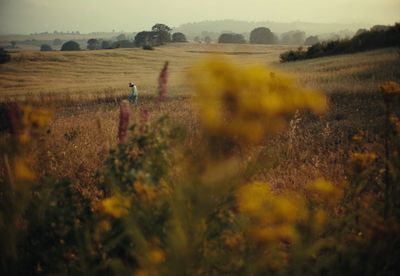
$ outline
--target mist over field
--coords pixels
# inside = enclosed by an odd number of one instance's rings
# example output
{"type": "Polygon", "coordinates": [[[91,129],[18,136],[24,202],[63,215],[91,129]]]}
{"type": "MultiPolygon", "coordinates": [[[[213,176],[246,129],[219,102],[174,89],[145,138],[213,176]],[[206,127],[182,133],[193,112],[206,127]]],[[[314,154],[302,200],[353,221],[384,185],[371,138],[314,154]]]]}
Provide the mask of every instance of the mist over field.
{"type": "MultiPolygon", "coordinates": [[[[260,0],[238,1],[221,0],[217,1],[209,0],[202,1],[188,0],[172,0],[168,1],[156,0],[141,1],[123,0],[108,1],[104,0],[72,0],[68,1],[58,0],[0,0],[0,34],[25,34],[37,32],[70,31],[79,31],[83,33],[105,31],[109,32],[113,30],[119,31],[134,32],[142,31],[156,22],[163,22],[172,27],[177,27],[186,23],[213,20],[229,19],[254,22],[256,21],[293,22],[297,21],[319,23],[356,24],[366,26],[371,26],[377,24],[392,24],[399,19],[400,2],[396,0],[341,0],[331,1],[309,0],[260,0]]],[[[326,31],[331,31],[328,27],[326,31]]]]}

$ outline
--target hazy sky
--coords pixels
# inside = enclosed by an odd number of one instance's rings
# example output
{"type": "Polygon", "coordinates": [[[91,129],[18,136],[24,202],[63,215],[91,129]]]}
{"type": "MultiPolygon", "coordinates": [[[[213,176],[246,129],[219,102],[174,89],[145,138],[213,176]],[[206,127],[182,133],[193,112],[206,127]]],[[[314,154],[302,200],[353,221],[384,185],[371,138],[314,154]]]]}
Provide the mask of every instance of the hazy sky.
{"type": "Polygon", "coordinates": [[[392,24],[400,19],[400,0],[282,0],[145,0],[141,1],[137,0],[0,0],[0,33],[26,33],[58,30],[63,31],[78,31],[83,32],[121,30],[128,32],[147,30],[156,23],[164,23],[172,27],[185,23],[206,20],[231,19],[254,21],[264,21],[291,22],[297,20],[311,22],[338,23],[392,24]]]}

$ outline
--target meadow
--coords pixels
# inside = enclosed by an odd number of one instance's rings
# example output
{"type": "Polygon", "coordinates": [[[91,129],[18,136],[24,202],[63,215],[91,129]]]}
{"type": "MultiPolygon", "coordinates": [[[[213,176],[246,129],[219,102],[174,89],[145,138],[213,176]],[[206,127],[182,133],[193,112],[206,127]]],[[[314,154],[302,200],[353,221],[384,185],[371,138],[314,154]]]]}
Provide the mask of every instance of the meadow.
{"type": "MultiPolygon", "coordinates": [[[[344,187],[355,174],[353,152],[373,152],[380,157],[385,155],[387,135],[387,109],[380,87],[389,81],[400,81],[400,60],[398,49],[390,48],[355,54],[328,57],[283,64],[279,63],[279,55],[292,47],[277,45],[272,46],[221,44],[186,44],[172,44],[147,51],[140,49],[123,49],[69,52],[43,52],[23,51],[12,54],[12,62],[0,65],[0,102],[17,102],[37,108],[51,110],[53,117],[34,143],[26,151],[34,158],[35,170],[38,177],[69,178],[75,190],[92,204],[102,201],[109,191],[100,188],[107,176],[98,177],[112,155],[116,167],[118,159],[127,160],[118,142],[119,108],[121,101],[129,95],[128,83],[132,81],[138,86],[140,106],[132,106],[131,125],[141,125],[143,120],[155,126],[143,134],[132,131],[133,139],[153,139],[153,131],[163,133],[163,125],[159,126],[159,118],[166,114],[172,124],[179,127],[176,133],[184,132],[183,138],[174,145],[168,144],[171,148],[183,147],[193,155],[193,168],[187,169],[195,175],[197,171],[196,158],[206,164],[207,150],[198,152],[202,148],[212,147],[213,135],[204,137],[199,120],[199,104],[195,99],[196,77],[188,77],[192,64],[211,56],[222,56],[234,61],[239,69],[254,64],[260,64],[296,78],[298,86],[317,91],[326,96],[328,103],[327,111],[319,114],[300,108],[289,113],[287,127],[270,133],[261,142],[233,146],[233,155],[224,153],[225,163],[219,164],[221,157],[209,162],[217,167],[199,175],[209,180],[198,180],[171,169],[173,175],[194,182],[219,183],[218,175],[237,178],[229,181],[256,181],[267,183],[278,199],[287,200],[283,195],[288,191],[303,195],[307,198],[313,197],[307,191],[307,185],[322,178],[336,187],[344,187]],[[170,62],[168,80],[168,97],[159,103],[157,78],[165,60],[170,62]],[[232,162],[237,159],[240,164],[235,167],[232,162]],[[236,168],[238,175],[232,172],[236,168]]],[[[266,271],[290,273],[290,269],[305,269],[296,273],[305,275],[310,272],[298,263],[303,257],[296,260],[288,270],[281,270],[276,263],[265,265],[256,261],[258,255],[269,255],[259,248],[249,250],[239,262],[236,255],[226,262],[218,259],[216,264],[200,264],[189,256],[188,262],[195,262],[196,271],[191,270],[191,274],[218,275],[222,273],[258,275],[266,271]],[[241,262],[253,262],[255,270],[247,268],[241,262]],[[235,263],[236,272],[229,271],[230,261],[235,263]]],[[[170,241],[169,235],[165,241],[147,243],[162,249],[148,252],[150,263],[139,258],[139,267],[150,269],[145,273],[141,269],[136,275],[155,275],[156,271],[166,274],[178,271],[184,274],[189,272],[181,270],[171,251],[188,252],[192,253],[197,251],[178,251],[181,245],[178,241],[170,241]]],[[[291,242],[286,240],[271,251],[280,256],[282,248],[290,247],[291,242]]],[[[344,266],[330,272],[369,271],[344,266]]],[[[180,228],[174,224],[182,218],[179,212],[173,219],[173,232],[177,236],[180,228]]],[[[344,208],[327,204],[334,216],[342,213],[344,208]]],[[[228,247],[245,246],[237,240],[226,242],[228,247]]],[[[385,159],[379,158],[372,169],[384,167],[385,159]]],[[[119,271],[123,264],[111,264],[106,270],[119,271]]],[[[136,192],[141,191],[151,198],[152,192],[135,186],[136,192]]],[[[196,202],[213,205],[203,198],[198,198],[193,205],[195,210],[196,202]]],[[[194,218],[192,228],[186,230],[198,229],[200,221],[194,218]]],[[[132,233],[134,241],[141,245],[143,238],[139,239],[137,233],[132,233]]],[[[312,270],[312,274],[330,274],[323,270],[312,270]]],[[[398,105],[393,104],[393,114],[399,114],[398,105]]],[[[135,248],[147,253],[147,246],[135,248]]],[[[366,177],[369,181],[382,172],[366,177]]],[[[2,169],[1,178],[6,179],[6,171],[2,169]]],[[[203,248],[211,260],[214,255],[203,248]]],[[[295,250],[294,256],[306,255],[295,250]]],[[[216,190],[195,190],[213,192],[219,195],[216,190]]],[[[343,255],[350,258],[352,250],[343,255]]],[[[199,207],[199,217],[205,211],[199,207]]],[[[178,155],[170,159],[175,160],[183,157],[178,155]]],[[[235,140],[221,140],[235,144],[235,140]]],[[[229,238],[241,239],[236,234],[229,238]]],[[[157,164],[161,157],[151,161],[157,164]]],[[[389,266],[389,276],[394,266],[389,266]]],[[[161,143],[165,137],[153,143],[161,143]]],[[[252,200],[259,202],[256,195],[252,200]]],[[[283,263],[289,263],[285,256],[283,263]]]]}

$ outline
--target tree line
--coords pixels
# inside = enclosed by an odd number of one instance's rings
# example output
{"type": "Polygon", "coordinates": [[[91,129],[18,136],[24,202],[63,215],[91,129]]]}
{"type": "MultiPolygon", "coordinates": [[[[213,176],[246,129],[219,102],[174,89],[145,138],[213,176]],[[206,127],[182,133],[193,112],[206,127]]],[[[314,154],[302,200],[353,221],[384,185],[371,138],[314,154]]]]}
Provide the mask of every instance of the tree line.
{"type": "MultiPolygon", "coordinates": [[[[172,29],[165,24],[157,23],[152,27],[150,31],[142,31],[136,34],[133,40],[128,39],[125,34],[118,35],[114,41],[110,40],[104,40],[92,38],[87,41],[87,49],[90,50],[105,49],[124,48],[128,48],[141,47],[144,49],[153,49],[154,46],[159,46],[167,43],[174,42],[187,42],[186,36],[182,33],[179,32],[171,33],[172,29]]],[[[61,40],[57,39],[53,41],[53,45],[56,46],[62,45],[61,47],[61,51],[77,51],[81,50],[81,46],[78,42],[74,41],[68,41],[63,44],[61,40]]],[[[41,44],[41,51],[51,51],[52,47],[47,44],[41,44]]]]}
{"type": "Polygon", "coordinates": [[[378,25],[373,27],[369,30],[364,29],[360,29],[353,38],[323,42],[319,42],[306,49],[300,48],[296,50],[292,50],[285,52],[280,55],[281,62],[285,62],[292,61],[315,58],[325,56],[326,56],[358,52],[370,50],[387,47],[400,47],[400,23],[397,23],[393,26],[380,26],[378,25]]]}
{"type": "MultiPolygon", "coordinates": [[[[296,45],[302,44],[311,45],[320,41],[317,36],[312,36],[306,37],[306,33],[302,31],[298,30],[291,31],[284,33],[280,36],[272,32],[269,28],[265,27],[257,27],[251,31],[249,38],[249,43],[252,44],[298,44],[296,45]]],[[[218,39],[218,43],[237,43],[242,44],[247,42],[243,34],[231,33],[222,33],[218,39]]]]}

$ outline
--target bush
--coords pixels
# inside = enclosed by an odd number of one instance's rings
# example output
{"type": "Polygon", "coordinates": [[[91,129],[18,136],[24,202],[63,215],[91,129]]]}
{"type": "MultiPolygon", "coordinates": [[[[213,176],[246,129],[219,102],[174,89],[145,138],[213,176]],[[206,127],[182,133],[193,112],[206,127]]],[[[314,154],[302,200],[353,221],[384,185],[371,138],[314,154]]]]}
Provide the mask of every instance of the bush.
{"type": "Polygon", "coordinates": [[[66,42],[62,45],[61,50],[62,51],[79,51],[81,50],[80,46],[77,42],[73,41],[70,41],[66,42]]]}
{"type": "Polygon", "coordinates": [[[223,33],[225,34],[221,34],[218,40],[218,43],[233,43],[242,44],[246,43],[246,41],[243,35],[239,34],[229,33],[223,33]]]}
{"type": "Polygon", "coordinates": [[[144,50],[155,50],[153,49],[155,48],[150,45],[145,45],[141,48],[144,50]]]}
{"type": "Polygon", "coordinates": [[[101,44],[101,49],[111,49],[112,47],[111,41],[103,40],[101,44]]]}
{"type": "Polygon", "coordinates": [[[303,59],[315,58],[319,57],[357,52],[371,50],[378,48],[400,46],[400,24],[397,23],[393,26],[389,27],[385,26],[386,27],[379,26],[374,28],[370,31],[360,31],[351,39],[336,40],[332,41],[317,43],[308,48],[304,53],[301,51],[289,51],[281,54],[281,62],[291,61],[303,59]]]}
{"type": "Polygon", "coordinates": [[[42,44],[40,50],[41,51],[52,51],[52,47],[50,45],[46,44],[42,44]]]}
{"type": "Polygon", "coordinates": [[[173,33],[172,36],[172,42],[187,42],[186,36],[182,33],[178,32],[177,33],[173,33]]]}
{"type": "Polygon", "coordinates": [[[0,63],[5,63],[10,61],[11,59],[11,58],[8,52],[2,48],[0,48],[0,63]]]}
{"type": "Polygon", "coordinates": [[[258,27],[260,28],[255,28],[250,34],[250,43],[253,44],[273,44],[277,43],[277,38],[274,33],[271,32],[270,29],[263,27],[258,27]]]}

